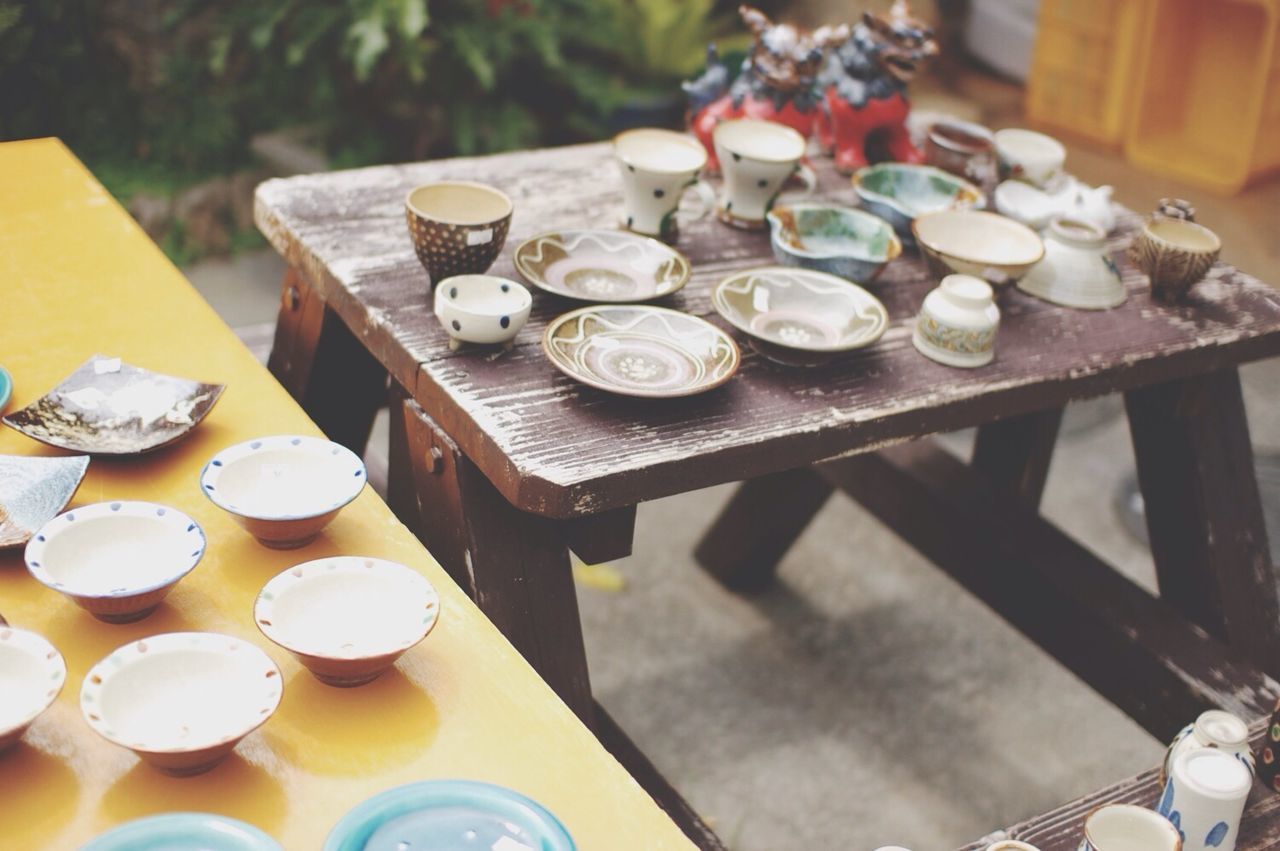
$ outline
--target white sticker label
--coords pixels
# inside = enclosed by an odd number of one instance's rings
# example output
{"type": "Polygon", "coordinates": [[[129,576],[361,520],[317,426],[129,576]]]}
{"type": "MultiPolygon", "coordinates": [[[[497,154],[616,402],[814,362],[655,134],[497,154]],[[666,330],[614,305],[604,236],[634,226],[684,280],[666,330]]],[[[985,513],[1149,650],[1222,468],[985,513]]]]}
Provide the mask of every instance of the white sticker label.
{"type": "Polygon", "coordinates": [[[119,372],[122,364],[121,358],[103,358],[95,360],[94,365],[95,374],[99,375],[119,372]]]}
{"type": "Polygon", "coordinates": [[[489,228],[484,230],[470,231],[467,234],[466,241],[468,246],[484,244],[491,242],[493,238],[493,229],[489,228]]]}

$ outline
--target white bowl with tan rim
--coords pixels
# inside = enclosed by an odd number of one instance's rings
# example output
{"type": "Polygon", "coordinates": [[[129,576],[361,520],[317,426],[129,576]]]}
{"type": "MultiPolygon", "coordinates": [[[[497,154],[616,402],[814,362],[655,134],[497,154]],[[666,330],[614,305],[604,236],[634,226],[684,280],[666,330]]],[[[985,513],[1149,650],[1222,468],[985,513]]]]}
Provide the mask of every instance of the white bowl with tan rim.
{"type": "Polygon", "coordinates": [[[1007,128],[994,132],[994,139],[1001,177],[1025,180],[1037,186],[1044,187],[1062,173],[1066,157],[1066,149],[1059,141],[1045,134],[1021,128],[1007,128]]]}
{"type": "Polygon", "coordinates": [[[1107,804],[1094,809],[1086,816],[1084,824],[1084,837],[1078,851],[1182,851],[1182,841],[1180,832],[1169,820],[1152,809],[1130,804],[1107,804]]]}
{"type": "Polygon", "coordinates": [[[240,740],[267,721],[279,705],[283,682],[276,664],[257,646],[230,635],[206,632],[178,632],[151,636],[122,646],[91,668],[83,682],[80,698],[81,711],[92,729],[111,742],[133,750],[140,758],[162,771],[179,776],[206,772],[228,756],[240,740]]]}
{"type": "Polygon", "coordinates": [[[17,744],[30,724],[54,702],[65,683],[67,670],[63,657],[45,638],[33,632],[0,625],[0,753],[17,744]]]}
{"type": "Polygon", "coordinates": [[[434,293],[434,313],[450,338],[450,348],[455,351],[463,343],[512,345],[516,336],[526,323],[532,307],[532,296],[528,289],[516,282],[499,276],[470,274],[451,277],[440,282],[434,293]]]}
{"type": "Polygon", "coordinates": [[[1045,256],[1045,248],[1042,239],[1035,231],[1012,219],[994,213],[972,210],[944,210],[920,216],[912,222],[911,228],[917,244],[934,272],[940,276],[956,273],[982,278],[994,286],[1010,284],[1019,279],[1045,256]]]}
{"type": "Polygon", "coordinates": [[[402,564],[377,558],[342,556],[315,560],[297,565],[273,577],[261,590],[254,605],[255,622],[267,638],[292,653],[320,682],[341,687],[361,686],[384,673],[402,654],[426,638],[439,619],[440,603],[436,590],[422,574],[402,564]]]}

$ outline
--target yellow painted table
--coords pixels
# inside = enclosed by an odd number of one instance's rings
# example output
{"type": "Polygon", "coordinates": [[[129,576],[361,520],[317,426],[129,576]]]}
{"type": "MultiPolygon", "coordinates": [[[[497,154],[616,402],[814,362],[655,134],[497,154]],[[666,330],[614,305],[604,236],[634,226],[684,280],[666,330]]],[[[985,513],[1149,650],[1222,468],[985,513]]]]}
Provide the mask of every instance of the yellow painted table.
{"type": "MultiPolygon", "coordinates": [[[[300,550],[280,552],[261,547],[200,493],[196,480],[203,463],[221,447],[267,433],[319,433],[311,422],[84,167],[56,140],[0,144],[0,362],[15,378],[9,411],[33,401],[96,352],[148,368],[227,385],[226,393],[202,425],[173,447],[131,460],[94,459],[72,506],[109,499],[145,499],[174,506],[198,519],[209,537],[206,557],[152,616],[130,626],[103,624],[27,575],[19,552],[0,555],[0,610],[13,624],[43,634],[63,652],[70,670],[65,690],[13,752],[0,757],[0,849],[74,848],[121,821],[170,810],[200,810],[230,815],[260,826],[291,850],[318,849],[331,826],[356,803],[391,786],[427,778],[472,778],[507,785],[542,802],[563,820],[583,851],[692,848],[680,831],[552,693],[369,488],[314,543],[300,550]],[[177,630],[217,630],[252,640],[272,656],[285,674],[284,696],[279,712],[211,773],[183,780],[164,776],[91,731],[77,709],[81,680],[89,667],[119,645],[150,634],[177,630]],[[288,655],[261,636],[251,619],[252,602],[264,582],[293,563],[336,554],[360,554],[399,560],[423,572],[441,592],[443,617],[433,633],[390,672],[367,686],[347,690],[321,685],[288,655]]],[[[0,428],[0,453],[26,455],[58,453],[7,428],[0,428]]]]}

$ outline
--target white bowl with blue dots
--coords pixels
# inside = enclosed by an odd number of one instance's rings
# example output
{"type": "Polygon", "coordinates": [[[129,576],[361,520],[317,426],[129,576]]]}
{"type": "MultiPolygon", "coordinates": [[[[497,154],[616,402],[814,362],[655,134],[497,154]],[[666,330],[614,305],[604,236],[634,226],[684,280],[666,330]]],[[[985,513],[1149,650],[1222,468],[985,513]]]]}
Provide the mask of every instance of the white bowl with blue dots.
{"type": "Polygon", "coordinates": [[[31,575],[49,588],[58,591],[101,620],[111,623],[129,623],[145,617],[155,610],[179,581],[197,566],[206,549],[205,531],[191,517],[174,508],[143,501],[115,501],[89,504],[62,513],[41,527],[25,546],[25,562],[31,575]]]}
{"type": "Polygon", "coordinates": [[[435,290],[434,303],[435,315],[450,337],[450,348],[456,350],[464,343],[511,346],[516,336],[528,319],[532,304],[531,292],[519,283],[497,276],[476,274],[454,276],[441,281],[435,290]]]}
{"type": "Polygon", "coordinates": [[[281,435],[256,438],[221,450],[207,463],[200,476],[200,487],[205,496],[230,515],[265,546],[281,549],[293,549],[313,541],[342,508],[358,496],[368,480],[364,463],[355,453],[335,442],[311,436],[281,435]]]}

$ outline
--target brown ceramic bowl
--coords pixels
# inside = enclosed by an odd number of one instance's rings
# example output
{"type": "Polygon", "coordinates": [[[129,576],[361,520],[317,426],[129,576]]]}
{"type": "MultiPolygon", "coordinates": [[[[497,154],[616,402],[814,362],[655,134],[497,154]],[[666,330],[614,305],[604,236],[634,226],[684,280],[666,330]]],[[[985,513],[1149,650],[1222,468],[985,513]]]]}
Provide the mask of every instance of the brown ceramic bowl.
{"type": "Polygon", "coordinates": [[[1184,299],[1191,287],[1203,278],[1217,259],[1221,248],[1221,241],[1214,232],[1200,225],[1178,218],[1156,217],[1146,223],[1131,242],[1130,255],[1136,265],[1150,277],[1153,296],[1169,301],[1184,299]]]}
{"type": "Polygon", "coordinates": [[[411,190],[406,197],[406,220],[415,251],[433,284],[447,277],[465,274],[481,274],[487,271],[500,253],[508,233],[513,209],[511,198],[495,188],[475,182],[455,181],[426,184],[411,190]]]}

